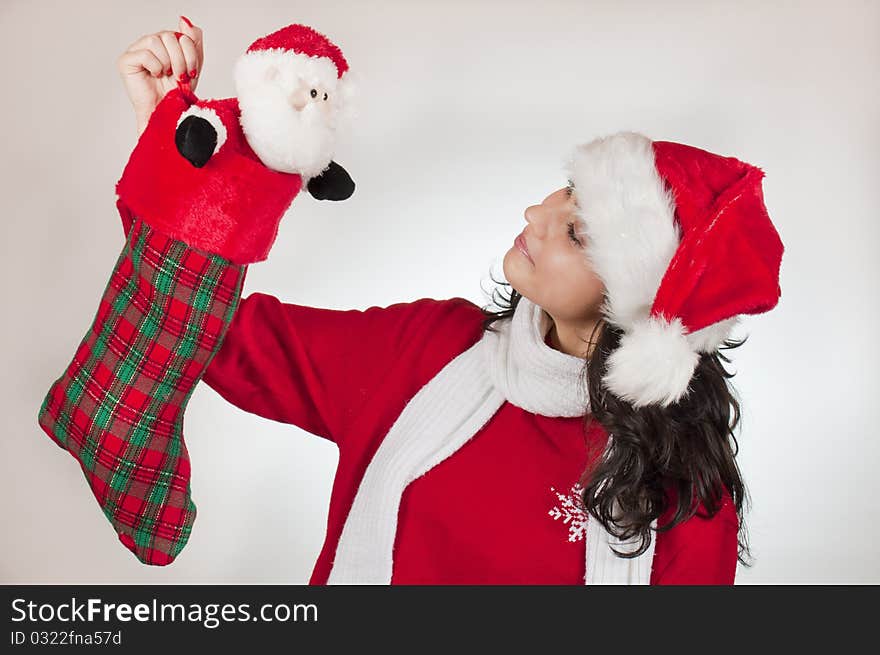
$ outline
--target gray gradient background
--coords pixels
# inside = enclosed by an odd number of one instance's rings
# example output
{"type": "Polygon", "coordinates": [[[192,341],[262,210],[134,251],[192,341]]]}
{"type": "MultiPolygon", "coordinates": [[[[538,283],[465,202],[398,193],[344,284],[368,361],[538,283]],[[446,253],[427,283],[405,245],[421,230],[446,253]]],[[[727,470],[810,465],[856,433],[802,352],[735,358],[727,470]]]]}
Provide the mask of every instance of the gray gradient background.
{"type": "Polygon", "coordinates": [[[338,43],[361,78],[359,116],[337,154],[359,185],[350,202],[321,204],[301,195],[283,222],[270,260],[251,267],[244,292],[269,292],[288,302],[335,308],[361,308],[426,297],[465,296],[482,305],[490,267],[498,278],[503,256],[524,224],[523,210],[563,184],[562,161],[572,144],[625,128],[739,157],[766,169],[766,204],[787,248],[781,267],[782,300],[775,311],[743,321],[750,340],[734,353],[735,385],[744,403],[740,463],[754,503],[747,518],[757,565],[738,571],[737,583],[880,583],[876,412],[878,395],[878,191],[880,171],[880,3],[874,2],[441,2],[1,2],[0,46],[6,82],[0,116],[7,129],[0,159],[3,293],[0,473],[0,583],[233,582],[305,583],[321,545],[337,452],[332,444],[294,428],[243,413],[200,384],[186,413],[185,434],[194,466],[192,485],[199,514],[189,545],[169,568],[143,566],[118,541],[74,460],[51,442],[36,425],[37,410],[51,383],[66,367],[90,323],[123,240],[113,189],[135,141],[135,121],[114,65],[118,55],[142,33],[175,28],[181,12],[205,29],[206,67],[198,89],[201,97],[229,97],[233,61],[253,39],[291,22],[309,23],[338,43]]]}

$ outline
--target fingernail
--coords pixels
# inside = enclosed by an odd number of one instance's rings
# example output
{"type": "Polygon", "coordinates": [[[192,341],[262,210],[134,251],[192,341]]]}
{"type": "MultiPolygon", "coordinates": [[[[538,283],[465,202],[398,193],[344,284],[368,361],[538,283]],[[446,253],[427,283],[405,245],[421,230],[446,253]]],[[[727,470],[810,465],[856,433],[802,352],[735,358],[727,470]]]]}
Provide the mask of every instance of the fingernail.
{"type": "Polygon", "coordinates": [[[167,69],[165,74],[168,76],[171,76],[173,71],[170,67],[169,69],[167,69]]]}
{"type": "Polygon", "coordinates": [[[174,33],[177,39],[179,40],[183,35],[183,33],[175,31],[174,33]]]}
{"type": "Polygon", "coordinates": [[[197,71],[198,70],[194,69],[190,71],[189,74],[191,78],[195,78],[196,76],[197,71]]]}
{"type": "Polygon", "coordinates": [[[189,27],[193,27],[193,25],[190,20],[186,17],[182,15],[180,17],[189,27]]]}
{"type": "Polygon", "coordinates": [[[187,82],[189,81],[189,77],[187,73],[185,72],[179,76],[178,80],[181,82],[187,82]]]}

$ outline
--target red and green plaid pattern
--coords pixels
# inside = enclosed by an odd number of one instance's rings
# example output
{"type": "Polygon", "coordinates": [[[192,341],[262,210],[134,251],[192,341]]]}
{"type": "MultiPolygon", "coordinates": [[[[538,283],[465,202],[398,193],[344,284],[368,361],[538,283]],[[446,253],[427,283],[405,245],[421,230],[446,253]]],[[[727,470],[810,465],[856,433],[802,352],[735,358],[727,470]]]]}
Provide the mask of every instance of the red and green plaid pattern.
{"type": "Polygon", "coordinates": [[[146,564],[165,565],[173,561],[187,543],[197,511],[190,493],[190,464],[182,432],[184,410],[191,394],[220,345],[240,299],[246,268],[174,240],[135,218],[89,330],[64,374],[52,385],[39,411],[39,424],[54,441],[77,459],[99,504],[117,532],[121,542],[146,564]]]}

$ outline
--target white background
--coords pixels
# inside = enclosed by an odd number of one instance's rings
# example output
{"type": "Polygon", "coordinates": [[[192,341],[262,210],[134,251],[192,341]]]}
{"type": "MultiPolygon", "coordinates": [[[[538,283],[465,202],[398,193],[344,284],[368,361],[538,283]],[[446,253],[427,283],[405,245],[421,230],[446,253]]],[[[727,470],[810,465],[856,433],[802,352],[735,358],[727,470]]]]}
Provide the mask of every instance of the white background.
{"type": "Polygon", "coordinates": [[[230,96],[232,62],[254,39],[291,22],[308,23],[338,43],[361,80],[359,116],[336,153],[359,185],[347,203],[318,203],[303,194],[293,203],[268,261],[251,267],[244,290],[271,293],[286,301],[333,308],[361,308],[426,297],[464,296],[485,305],[490,269],[499,277],[502,257],[524,225],[523,210],[565,183],[562,161],[573,144],[624,128],[734,156],[764,168],[766,205],[786,247],[781,274],[782,299],[774,311],[743,321],[750,340],[733,353],[734,384],[744,404],[739,461],[754,503],[747,519],[756,565],[738,572],[737,583],[879,583],[878,459],[878,184],[880,168],[880,6],[878,2],[307,2],[6,2],[0,4],[4,90],[0,116],[6,129],[0,158],[3,290],[0,470],[0,583],[306,582],[322,542],[337,449],[316,436],[239,411],[202,383],[191,397],[184,430],[194,467],[192,489],[199,513],[190,542],[171,567],[144,567],[118,542],[75,461],[44,435],[35,418],[45,392],[66,367],[91,321],[123,241],[113,188],[135,142],[135,121],[115,68],[118,55],[143,33],[175,28],[181,11],[205,30],[206,67],[198,91],[202,98],[230,96]]]}

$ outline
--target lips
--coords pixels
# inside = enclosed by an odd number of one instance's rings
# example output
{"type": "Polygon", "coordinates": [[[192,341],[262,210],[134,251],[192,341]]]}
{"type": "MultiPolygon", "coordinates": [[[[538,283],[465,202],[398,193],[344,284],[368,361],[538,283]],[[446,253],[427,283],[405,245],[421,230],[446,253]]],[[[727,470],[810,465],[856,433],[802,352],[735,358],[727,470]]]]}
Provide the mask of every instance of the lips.
{"type": "Polygon", "coordinates": [[[521,233],[515,238],[514,244],[528,259],[534,266],[534,263],[529,253],[525,239],[523,233],[521,233]]]}

